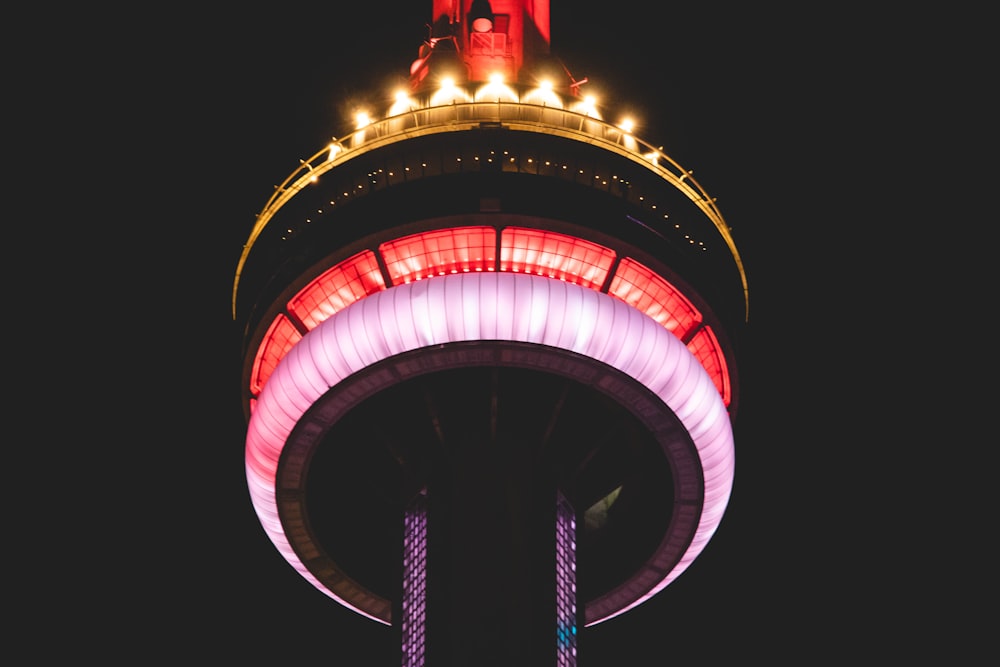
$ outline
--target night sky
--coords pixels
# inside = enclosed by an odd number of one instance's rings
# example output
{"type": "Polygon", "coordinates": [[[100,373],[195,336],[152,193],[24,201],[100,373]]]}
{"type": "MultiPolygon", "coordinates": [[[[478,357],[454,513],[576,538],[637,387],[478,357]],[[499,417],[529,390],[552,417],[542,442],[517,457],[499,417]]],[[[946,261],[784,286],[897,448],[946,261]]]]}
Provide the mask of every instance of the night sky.
{"type": "MultiPolygon", "coordinates": [[[[156,252],[155,266],[144,252],[127,253],[131,287],[145,285],[153,303],[130,297],[115,309],[123,336],[137,340],[116,358],[123,375],[94,428],[117,433],[108,457],[120,472],[102,486],[100,509],[75,527],[89,560],[101,561],[71,597],[81,605],[75,622],[87,625],[94,600],[105,600],[113,608],[84,639],[88,653],[158,656],[170,664],[316,664],[376,667],[395,664],[391,630],[341,607],[300,578],[278,554],[259,525],[246,490],[243,465],[244,427],[239,401],[239,334],[229,316],[232,280],[242,244],[275,185],[345,128],[353,102],[376,99],[406,77],[431,17],[431,0],[388,0],[381,3],[244,6],[238,12],[157,10],[142,22],[162,30],[131,36],[112,59],[117,69],[133,55],[133,73],[119,81],[124,90],[135,84],[142,107],[117,109],[143,158],[118,162],[122,178],[141,183],[142,207],[130,207],[131,223],[148,221],[129,243],[156,252]],[[152,389],[132,393],[129,378],[152,389]]],[[[854,656],[860,645],[891,656],[880,621],[899,601],[895,561],[867,546],[883,524],[878,511],[853,493],[874,474],[860,462],[858,415],[875,412],[857,397],[853,406],[838,387],[849,370],[843,357],[851,323],[834,294],[861,281],[829,257],[847,245],[837,229],[828,156],[845,149],[843,130],[831,126],[851,82],[811,30],[786,31],[789,17],[752,3],[680,3],[654,11],[640,3],[608,5],[616,10],[582,12],[580,3],[551,0],[552,51],[591,90],[632,109],[641,121],[637,133],[688,169],[717,201],[741,251],[749,279],[751,314],[741,356],[742,396],[735,432],[737,460],[733,497],[715,537],[691,567],[657,597],[622,616],[585,631],[580,666],[743,663],[805,665],[854,656]]],[[[808,24],[823,22],[830,10],[815,9],[808,24]]]]}

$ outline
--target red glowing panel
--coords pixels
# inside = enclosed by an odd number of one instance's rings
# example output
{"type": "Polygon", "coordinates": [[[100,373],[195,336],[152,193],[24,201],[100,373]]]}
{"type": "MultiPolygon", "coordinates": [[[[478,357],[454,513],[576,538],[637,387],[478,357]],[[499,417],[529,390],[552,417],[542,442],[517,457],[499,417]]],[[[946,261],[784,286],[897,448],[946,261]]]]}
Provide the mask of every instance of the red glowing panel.
{"type": "Polygon", "coordinates": [[[557,279],[600,291],[616,256],[612,250],[586,240],[548,231],[524,228],[505,228],[501,238],[501,272],[512,272],[533,274],[557,279]]]}
{"type": "Polygon", "coordinates": [[[470,272],[493,271],[495,266],[496,231],[493,227],[466,227],[438,230],[412,235],[384,243],[379,247],[393,284],[397,285],[435,276],[470,272]]]}
{"type": "Polygon", "coordinates": [[[366,250],[340,263],[323,273],[293,297],[286,309],[299,320],[307,330],[311,330],[327,318],[351,304],[378,291],[385,289],[385,284],[374,253],[366,250]]]}
{"type": "Polygon", "coordinates": [[[705,369],[722,397],[724,404],[729,407],[731,399],[731,390],[728,369],[725,359],[717,339],[711,327],[706,326],[700,329],[687,344],[688,348],[705,369]]]}
{"type": "Polygon", "coordinates": [[[284,314],[279,314],[269,327],[259,347],[254,361],[250,384],[251,394],[258,395],[280,361],[295,344],[302,338],[301,334],[284,314]]]}
{"type": "Polygon", "coordinates": [[[672,332],[681,340],[685,340],[700,323],[703,315],[681,293],[662,277],[643,265],[629,258],[623,258],[612,281],[609,294],[615,296],[643,312],[672,332]]]}

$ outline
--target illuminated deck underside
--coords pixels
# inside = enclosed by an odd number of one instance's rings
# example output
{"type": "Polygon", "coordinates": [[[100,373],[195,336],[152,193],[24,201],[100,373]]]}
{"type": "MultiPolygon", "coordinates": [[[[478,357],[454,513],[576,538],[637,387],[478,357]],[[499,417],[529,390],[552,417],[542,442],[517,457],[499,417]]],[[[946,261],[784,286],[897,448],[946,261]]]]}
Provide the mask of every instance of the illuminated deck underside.
{"type": "MultiPolygon", "coordinates": [[[[670,527],[651,559],[632,578],[601,598],[587,603],[585,617],[589,625],[623,612],[658,592],[688,567],[716,530],[729,498],[733,478],[734,452],[730,419],[716,387],[689,350],[664,327],[626,303],[596,291],[535,275],[470,273],[410,283],[374,294],[324,321],[293,347],[265,385],[250,423],[247,441],[247,471],[253,502],[266,532],[291,565],[324,593],[367,616],[389,623],[391,604],[361,588],[319,550],[306,524],[303,502],[304,467],[325,430],[362,397],[400,380],[406,365],[365,377],[352,394],[310,412],[331,388],[382,362],[416,350],[429,350],[467,341],[504,341],[535,346],[534,353],[521,355],[517,363],[584,378],[590,383],[613,380],[612,368],[647,388],[659,401],[639,402],[636,407],[658,439],[675,474],[676,494],[670,527]],[[279,463],[285,455],[282,477],[278,479],[279,463]],[[578,361],[568,364],[566,353],[578,361]]],[[[424,362],[428,371],[458,362],[424,362]]]]}
{"type": "Polygon", "coordinates": [[[409,378],[470,366],[508,366],[555,375],[585,384],[621,403],[647,429],[669,466],[673,496],[663,502],[666,529],[634,570],[584,603],[584,622],[590,626],[626,611],[668,586],[696,558],[718,526],[732,487],[734,456],[730,414],[736,408],[735,369],[726,333],[705,297],[662,262],[650,261],[628,242],[612,243],[620,230],[586,231],[587,221],[536,214],[452,210],[398,221],[367,218],[364,202],[390,199],[418,176],[392,167],[362,168],[409,150],[411,158],[429,146],[495,131],[524,138],[557,154],[571,146],[597,150],[655,184],[646,190],[601,167],[566,175],[567,163],[482,151],[452,156],[452,165],[411,164],[434,171],[419,185],[440,195],[427,181],[453,178],[474,163],[496,161],[495,172],[570,183],[570,187],[620,192],[639,201],[645,216],[675,233],[675,241],[712,257],[697,288],[710,287],[717,268],[726,264],[724,281],[745,321],[748,305],[746,276],[730,232],[713,200],[687,172],[656,149],[585,109],[563,108],[560,98],[535,96],[537,91],[488,93],[484,90],[452,92],[450,98],[408,103],[306,159],[277,189],[258,217],[241,254],[233,286],[233,315],[246,319],[245,403],[250,422],[247,440],[247,473],[254,506],[271,541],[298,572],[325,594],[368,617],[390,624],[392,603],[342,567],[310,525],[307,486],[310,462],[325,438],[338,435],[337,424],[364,401],[409,378]],[[294,251],[297,236],[318,233],[355,235],[348,242],[288,264],[308,243],[294,251]],[[668,220],[667,206],[640,193],[666,192],[691,210],[668,220]],[[254,291],[274,284],[283,288],[260,296],[254,291]],[[268,275],[268,264],[289,267],[268,275]]]}

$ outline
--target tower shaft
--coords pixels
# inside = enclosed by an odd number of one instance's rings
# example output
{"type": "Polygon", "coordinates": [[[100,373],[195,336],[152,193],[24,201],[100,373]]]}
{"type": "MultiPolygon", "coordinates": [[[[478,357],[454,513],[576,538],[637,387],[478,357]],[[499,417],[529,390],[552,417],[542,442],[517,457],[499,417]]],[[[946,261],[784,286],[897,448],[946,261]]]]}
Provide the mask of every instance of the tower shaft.
{"type": "Polygon", "coordinates": [[[556,658],[556,490],[552,476],[537,463],[537,443],[521,442],[475,443],[465,447],[436,475],[428,494],[428,541],[427,664],[501,666],[518,665],[552,667],[556,658]]]}

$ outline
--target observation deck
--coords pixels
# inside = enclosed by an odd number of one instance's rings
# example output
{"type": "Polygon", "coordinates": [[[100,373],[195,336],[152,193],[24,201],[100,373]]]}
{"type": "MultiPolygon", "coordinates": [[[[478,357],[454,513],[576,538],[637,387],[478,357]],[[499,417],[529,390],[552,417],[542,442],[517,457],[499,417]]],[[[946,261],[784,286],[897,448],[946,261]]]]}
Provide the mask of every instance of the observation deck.
{"type": "Polygon", "coordinates": [[[398,557],[399,495],[418,494],[466,443],[509,444],[518,461],[547,474],[588,521],[582,537],[580,595],[586,624],[598,623],[628,610],[662,589],[693,561],[719,524],[731,489],[733,460],[731,421],[739,402],[734,346],[749,309],[747,281],[739,251],[715,201],[687,171],[651,144],[604,120],[595,106],[543,89],[485,84],[450,88],[398,101],[380,120],[366,121],[301,162],[267,199],[244,245],[233,284],[232,314],[244,331],[243,405],[249,422],[248,471],[255,507],[269,536],[293,567],[325,594],[377,621],[391,623],[398,557]]]}
{"type": "MultiPolygon", "coordinates": [[[[551,136],[591,145],[625,159],[673,187],[700,211],[726,248],[737,271],[742,294],[744,319],[749,315],[749,291],[741,256],[715,200],[691,174],[657,147],[633,135],[628,130],[601,120],[597,109],[583,101],[565,98],[548,89],[525,89],[515,86],[479,83],[476,87],[451,85],[439,92],[418,98],[405,97],[389,108],[387,117],[369,123],[324,147],[297,167],[279,184],[258,215],[240,256],[233,287],[233,318],[237,318],[240,284],[252,250],[282,208],[303,191],[315,187],[324,175],[370,154],[405,141],[453,132],[502,130],[551,136]]],[[[526,166],[510,151],[472,155],[471,169],[494,168],[498,170],[557,175],[585,184],[591,177],[598,188],[621,187],[623,196],[638,204],[645,201],[645,194],[632,189],[632,184],[613,174],[588,173],[580,168],[571,173],[566,162],[557,166],[529,157],[526,166]]],[[[391,185],[431,175],[461,172],[471,167],[462,164],[463,156],[456,152],[453,164],[430,165],[420,158],[418,165],[403,164],[398,171],[377,170],[348,190],[334,193],[327,206],[351,201],[391,185]]],[[[315,219],[310,214],[279,233],[281,241],[289,240],[315,219]]],[[[706,241],[685,235],[686,240],[704,251],[706,241]]],[[[680,223],[665,223],[677,229],[680,223]]],[[[645,205],[655,211],[656,203],[645,205]]],[[[664,222],[670,216],[661,212],[664,222]]]]}

